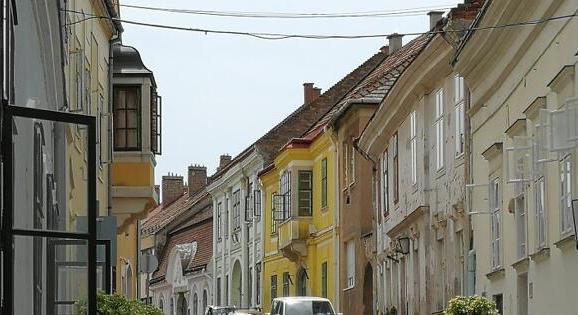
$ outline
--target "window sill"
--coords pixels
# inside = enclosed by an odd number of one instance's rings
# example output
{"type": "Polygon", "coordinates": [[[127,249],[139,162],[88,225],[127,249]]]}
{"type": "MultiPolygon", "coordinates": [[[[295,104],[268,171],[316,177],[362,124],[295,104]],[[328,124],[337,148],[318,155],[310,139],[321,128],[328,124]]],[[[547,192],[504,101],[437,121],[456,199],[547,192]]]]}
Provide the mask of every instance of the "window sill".
{"type": "Polygon", "coordinates": [[[499,267],[486,274],[486,277],[491,280],[496,280],[505,277],[505,270],[503,267],[499,267]]]}
{"type": "Polygon", "coordinates": [[[548,247],[544,247],[540,249],[537,252],[530,254],[530,257],[533,261],[538,262],[539,262],[543,261],[550,256],[550,248],[548,247]]]}
{"type": "Polygon", "coordinates": [[[351,286],[348,287],[343,289],[343,292],[349,291],[355,288],[355,285],[351,286]]]}
{"type": "Polygon", "coordinates": [[[517,272],[524,272],[528,270],[529,262],[530,258],[526,256],[526,257],[520,259],[515,262],[511,265],[517,272]]]}
{"type": "Polygon", "coordinates": [[[438,179],[444,176],[446,172],[446,171],[445,167],[443,167],[441,168],[437,170],[436,169],[435,179],[438,179]]]}
{"type": "Polygon", "coordinates": [[[572,232],[568,232],[564,234],[563,234],[561,238],[561,239],[554,243],[555,246],[560,249],[563,250],[568,248],[572,246],[571,245],[575,243],[575,237],[573,233],[572,232]]]}
{"type": "Polygon", "coordinates": [[[328,211],[328,206],[326,205],[324,206],[322,206],[320,210],[322,213],[327,213],[328,211]]]}

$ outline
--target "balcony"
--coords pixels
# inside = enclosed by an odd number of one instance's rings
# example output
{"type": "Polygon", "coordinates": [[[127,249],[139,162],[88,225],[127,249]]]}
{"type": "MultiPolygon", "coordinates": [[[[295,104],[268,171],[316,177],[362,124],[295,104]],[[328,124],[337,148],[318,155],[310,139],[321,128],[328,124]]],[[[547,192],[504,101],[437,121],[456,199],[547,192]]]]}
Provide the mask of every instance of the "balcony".
{"type": "Polygon", "coordinates": [[[290,217],[280,224],[278,228],[278,248],[285,257],[294,262],[307,255],[307,239],[310,235],[311,217],[290,217]]]}

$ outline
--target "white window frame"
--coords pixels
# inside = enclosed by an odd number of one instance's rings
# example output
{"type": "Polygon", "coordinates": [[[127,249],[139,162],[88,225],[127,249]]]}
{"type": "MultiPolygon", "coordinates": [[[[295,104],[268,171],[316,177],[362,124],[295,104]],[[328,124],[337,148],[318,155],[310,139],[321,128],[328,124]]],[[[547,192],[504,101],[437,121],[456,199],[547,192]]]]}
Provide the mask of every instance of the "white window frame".
{"type": "Polygon", "coordinates": [[[526,198],[525,193],[521,193],[515,197],[514,201],[515,205],[516,231],[517,235],[516,241],[517,253],[517,258],[521,259],[527,256],[527,221],[526,198]]]}
{"type": "Polygon", "coordinates": [[[222,202],[218,202],[217,205],[217,240],[219,243],[222,239],[222,202]]]}
{"type": "Polygon", "coordinates": [[[444,165],[444,115],[443,88],[440,88],[435,94],[435,124],[434,122],[436,137],[436,170],[440,171],[439,170],[443,169],[444,165]]]}
{"type": "Polygon", "coordinates": [[[536,226],[537,248],[540,249],[545,248],[547,243],[547,229],[545,207],[546,207],[545,184],[545,177],[541,176],[535,181],[534,185],[535,195],[536,217],[536,226]]]}
{"type": "Polygon", "coordinates": [[[349,164],[350,170],[350,185],[352,185],[355,181],[356,172],[355,171],[355,148],[353,144],[353,139],[351,140],[350,151],[351,149],[350,158],[350,162],[349,160],[350,166],[349,164]]]}
{"type": "Polygon", "coordinates": [[[381,194],[382,200],[382,215],[386,216],[389,212],[389,178],[388,155],[388,150],[386,149],[383,153],[381,161],[381,172],[382,170],[381,179],[381,188],[382,190],[381,194]]]}
{"type": "Polygon", "coordinates": [[[456,75],[454,79],[455,107],[454,111],[455,115],[455,153],[456,157],[462,156],[464,152],[465,134],[465,89],[464,80],[462,76],[456,75]]]}
{"type": "Polygon", "coordinates": [[[351,240],[346,243],[346,257],[347,261],[346,270],[347,271],[346,278],[346,289],[353,288],[355,285],[355,240],[351,240]]]}
{"type": "Polygon", "coordinates": [[[502,233],[502,220],[501,199],[500,188],[501,190],[500,177],[491,180],[489,190],[489,201],[491,216],[491,264],[493,271],[502,267],[501,243],[502,233]]]}
{"type": "Polygon", "coordinates": [[[417,185],[417,114],[415,110],[410,113],[410,138],[409,138],[411,154],[411,181],[412,185],[417,185]]]}
{"type": "Polygon", "coordinates": [[[560,209],[561,235],[567,235],[573,232],[572,196],[572,191],[573,187],[572,183],[573,179],[572,172],[572,154],[566,154],[561,157],[559,162],[560,194],[560,209]]]}

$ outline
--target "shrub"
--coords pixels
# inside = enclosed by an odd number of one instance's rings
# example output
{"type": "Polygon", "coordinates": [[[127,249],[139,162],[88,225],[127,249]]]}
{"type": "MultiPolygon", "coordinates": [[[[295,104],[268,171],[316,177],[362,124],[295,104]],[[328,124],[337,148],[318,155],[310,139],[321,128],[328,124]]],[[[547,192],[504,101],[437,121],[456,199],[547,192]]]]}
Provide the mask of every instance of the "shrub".
{"type": "Polygon", "coordinates": [[[473,296],[458,296],[450,300],[447,308],[444,312],[444,315],[499,315],[494,302],[486,298],[479,296],[473,296]]]}
{"type": "MultiPolygon", "coordinates": [[[[138,301],[134,301],[128,300],[124,297],[116,293],[111,295],[99,292],[97,296],[97,314],[102,315],[162,315],[163,313],[153,305],[146,305],[138,301]]],[[[81,300],[75,304],[75,315],[87,315],[87,300],[81,300]]]]}

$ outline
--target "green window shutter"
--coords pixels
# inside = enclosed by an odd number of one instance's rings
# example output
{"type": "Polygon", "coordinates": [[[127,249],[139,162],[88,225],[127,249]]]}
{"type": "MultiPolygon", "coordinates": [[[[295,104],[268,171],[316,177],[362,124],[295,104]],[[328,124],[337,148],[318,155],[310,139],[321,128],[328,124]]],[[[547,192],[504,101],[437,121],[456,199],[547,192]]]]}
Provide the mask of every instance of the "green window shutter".
{"type": "Polygon", "coordinates": [[[321,163],[321,207],[323,208],[327,206],[327,160],[328,159],[324,158],[321,163]]]}
{"type": "Polygon", "coordinates": [[[299,171],[298,174],[298,216],[312,216],[312,171],[299,171]]]}

